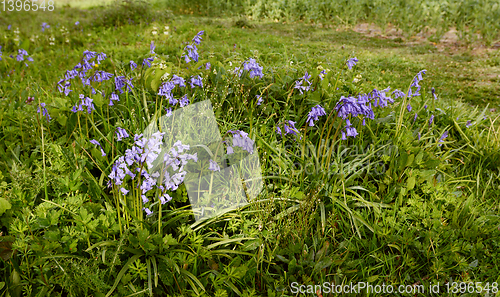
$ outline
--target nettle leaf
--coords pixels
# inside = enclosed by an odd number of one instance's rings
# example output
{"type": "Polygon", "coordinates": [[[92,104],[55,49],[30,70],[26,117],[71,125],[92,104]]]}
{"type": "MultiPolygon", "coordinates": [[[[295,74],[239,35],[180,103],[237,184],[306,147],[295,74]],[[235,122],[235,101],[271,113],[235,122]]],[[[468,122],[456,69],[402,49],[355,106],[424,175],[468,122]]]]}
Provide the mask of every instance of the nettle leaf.
{"type": "Polygon", "coordinates": [[[171,245],[177,245],[178,242],[177,241],[175,238],[173,238],[171,234],[168,234],[163,237],[163,242],[165,246],[165,248],[167,248],[171,245]]]}
{"type": "Polygon", "coordinates": [[[0,215],[1,215],[7,211],[9,208],[10,210],[12,206],[9,201],[4,198],[0,198],[0,215]]]}

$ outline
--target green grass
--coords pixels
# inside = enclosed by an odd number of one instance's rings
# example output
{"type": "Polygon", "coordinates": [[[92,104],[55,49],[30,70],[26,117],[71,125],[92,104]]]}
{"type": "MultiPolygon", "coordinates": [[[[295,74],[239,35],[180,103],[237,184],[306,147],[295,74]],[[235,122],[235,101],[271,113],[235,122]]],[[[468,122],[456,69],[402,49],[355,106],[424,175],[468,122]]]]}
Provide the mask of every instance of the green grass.
{"type": "MultiPolygon", "coordinates": [[[[101,296],[152,295],[265,296],[292,296],[291,284],[345,283],[367,281],[373,284],[441,284],[441,292],[446,281],[499,283],[500,220],[498,216],[500,191],[500,128],[498,124],[500,59],[499,50],[482,50],[368,37],[333,25],[306,24],[299,22],[252,21],[236,17],[209,17],[174,14],[159,3],[130,5],[145,14],[133,13],[120,5],[82,10],[66,6],[52,13],[6,13],[0,17],[2,56],[0,63],[0,232],[0,276],[0,295],[21,296],[101,296]],[[186,90],[195,102],[210,99],[222,133],[235,128],[249,133],[258,147],[265,186],[258,200],[242,209],[196,225],[186,208],[187,194],[183,186],[173,193],[173,201],[162,208],[162,217],[127,219],[127,214],[143,211],[119,202],[118,190],[105,187],[113,162],[133,142],[118,143],[113,135],[116,126],[137,134],[149,124],[148,118],[164,114],[163,104],[151,82],[152,72],[131,72],[127,61],[148,58],[150,41],[155,41],[157,55],[173,73],[186,76],[202,73],[205,89],[186,90]],[[78,87],[66,98],[55,87],[66,71],[80,61],[84,50],[104,52],[109,58],[97,68],[134,77],[134,91],[121,95],[119,104],[111,109],[101,97],[92,95],[97,108],[92,115],[73,114],[70,110],[78,99],[78,87]],[[376,118],[363,127],[358,119],[351,119],[360,134],[343,142],[338,132],[344,125],[339,118],[324,116],[311,128],[304,122],[311,107],[321,103],[329,115],[340,97],[390,88],[406,91],[416,73],[426,68],[420,97],[411,98],[412,112],[407,112],[402,97],[389,107],[376,109],[376,118]],[[181,56],[184,46],[199,30],[205,30],[199,49],[201,59],[212,62],[212,70],[185,69],[181,56]],[[264,79],[236,78],[230,71],[252,56],[264,69],[264,79]],[[306,70],[314,76],[316,90],[302,95],[290,91],[306,70]],[[302,138],[280,137],[274,130],[286,120],[294,120],[302,138]],[[36,111],[36,103],[27,104],[28,95],[45,102],[53,119],[48,124],[36,111]],[[27,67],[7,57],[23,47],[35,60],[27,67]],[[345,66],[345,60],[356,56],[360,62],[349,72],[345,66]],[[91,138],[99,140],[107,154],[104,158],[98,148],[88,142],[91,138]],[[316,77],[323,68],[331,70],[323,83],[316,77]],[[259,108],[254,104],[256,94],[262,94],[265,102],[259,108]],[[52,27],[41,33],[41,22],[48,22],[52,27]],[[445,130],[450,133],[443,143],[438,142],[445,130]],[[438,101],[430,92],[435,87],[438,101]]],[[[105,84],[107,97],[114,87],[105,84]]],[[[155,72],[167,71],[156,65],[155,72]]]]}

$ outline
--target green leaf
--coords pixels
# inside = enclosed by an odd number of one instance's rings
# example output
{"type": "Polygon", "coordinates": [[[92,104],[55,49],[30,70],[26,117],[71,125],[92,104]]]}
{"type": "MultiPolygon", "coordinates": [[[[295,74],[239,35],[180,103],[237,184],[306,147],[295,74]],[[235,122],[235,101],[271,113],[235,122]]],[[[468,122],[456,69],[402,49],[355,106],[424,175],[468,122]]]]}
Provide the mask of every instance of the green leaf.
{"type": "Polygon", "coordinates": [[[108,292],[105,297],[109,297],[113,292],[119,283],[123,276],[126,272],[131,264],[132,263],[137,260],[140,256],[143,256],[141,254],[137,254],[137,255],[132,256],[126,263],[123,267],[118,274],[114,283],[112,287],[108,292]]]}
{"type": "Polygon", "coordinates": [[[413,175],[409,177],[407,183],[407,189],[410,190],[414,188],[416,180],[415,177],[415,175],[413,175]]]}
{"type": "Polygon", "coordinates": [[[57,120],[60,125],[62,126],[66,126],[67,118],[67,116],[63,114],[59,114],[61,115],[57,116],[57,120]]]}
{"type": "Polygon", "coordinates": [[[0,215],[1,215],[5,212],[12,207],[9,201],[4,198],[0,198],[0,215]]]}

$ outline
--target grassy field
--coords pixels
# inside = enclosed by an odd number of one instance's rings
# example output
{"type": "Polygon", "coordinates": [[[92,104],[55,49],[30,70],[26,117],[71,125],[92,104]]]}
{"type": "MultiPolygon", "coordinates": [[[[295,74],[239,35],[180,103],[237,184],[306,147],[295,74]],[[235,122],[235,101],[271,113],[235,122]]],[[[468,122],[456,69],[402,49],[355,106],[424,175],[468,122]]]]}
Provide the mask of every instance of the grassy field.
{"type": "MultiPolygon", "coordinates": [[[[53,12],[16,12],[0,14],[0,279],[0,296],[337,296],[329,286],[363,282],[376,285],[408,286],[408,292],[393,292],[397,296],[470,296],[499,296],[500,199],[500,53],[494,42],[461,40],[454,44],[417,38],[417,26],[397,38],[373,37],[352,31],[357,22],[383,23],[381,19],[360,17],[346,24],[324,15],[313,20],[297,14],[247,13],[258,4],[189,2],[177,6],[167,2],[116,2],[101,8],[86,1],[57,5],[53,12]],[[156,146],[145,130],[152,123],[160,124],[174,110],[174,119],[209,99],[221,137],[188,162],[189,156],[178,159],[210,175],[210,188],[224,164],[239,164],[231,157],[258,156],[264,188],[243,207],[203,221],[196,221],[189,205],[194,203],[189,179],[164,190],[152,172],[146,147],[156,146]],[[119,178],[119,167],[132,170],[119,178]],[[219,160],[217,144],[226,147],[219,160]],[[120,156],[129,156],[141,152],[126,162],[120,156]]],[[[194,121],[207,110],[187,116],[184,134],[176,136],[186,144],[197,134],[210,137],[210,126],[194,121]]],[[[197,199],[216,209],[227,202],[209,194],[197,199]]],[[[388,292],[361,292],[346,295],[388,296],[388,292]]],[[[252,196],[248,177],[243,179],[245,195],[252,196]]],[[[172,143],[163,145],[161,154],[170,151],[172,143]]],[[[233,197],[222,188],[214,192],[233,197]]],[[[165,165],[172,175],[178,168],[165,165]]]]}

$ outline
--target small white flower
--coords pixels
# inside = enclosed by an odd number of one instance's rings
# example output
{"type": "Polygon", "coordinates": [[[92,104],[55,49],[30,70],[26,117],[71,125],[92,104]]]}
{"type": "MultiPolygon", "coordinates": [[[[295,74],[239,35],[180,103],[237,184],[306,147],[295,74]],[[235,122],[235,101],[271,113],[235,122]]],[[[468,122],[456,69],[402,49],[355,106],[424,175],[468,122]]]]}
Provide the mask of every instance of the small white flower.
{"type": "Polygon", "coordinates": [[[230,68],[232,66],[232,62],[230,60],[229,64],[230,68]]]}
{"type": "Polygon", "coordinates": [[[162,75],[161,80],[164,81],[168,80],[169,74],[170,73],[164,73],[166,74],[162,75]]]}
{"type": "Polygon", "coordinates": [[[86,35],[89,37],[92,35],[89,33],[86,35]]]}
{"type": "Polygon", "coordinates": [[[165,30],[169,30],[169,26],[165,26],[165,30]]]}
{"type": "Polygon", "coordinates": [[[152,34],[155,35],[157,34],[157,31],[152,31],[152,34]]]}
{"type": "Polygon", "coordinates": [[[291,59],[290,64],[291,67],[293,65],[293,61],[291,59]]]}
{"type": "Polygon", "coordinates": [[[169,32],[165,31],[164,34],[165,35],[169,35],[169,32]]]}

